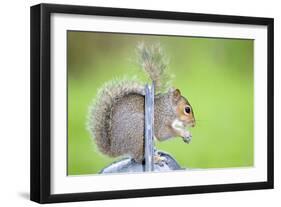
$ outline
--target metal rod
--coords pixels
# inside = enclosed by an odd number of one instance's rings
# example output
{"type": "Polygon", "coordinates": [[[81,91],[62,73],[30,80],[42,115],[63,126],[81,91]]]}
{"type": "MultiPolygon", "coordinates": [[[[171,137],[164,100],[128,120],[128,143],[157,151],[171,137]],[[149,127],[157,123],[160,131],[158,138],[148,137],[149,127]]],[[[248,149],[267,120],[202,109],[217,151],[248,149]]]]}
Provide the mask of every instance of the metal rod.
{"type": "Polygon", "coordinates": [[[145,171],[153,171],[154,165],[154,144],[153,140],[154,132],[154,84],[153,82],[151,86],[147,84],[145,87],[145,146],[144,151],[145,157],[144,155],[145,161],[145,171]]]}

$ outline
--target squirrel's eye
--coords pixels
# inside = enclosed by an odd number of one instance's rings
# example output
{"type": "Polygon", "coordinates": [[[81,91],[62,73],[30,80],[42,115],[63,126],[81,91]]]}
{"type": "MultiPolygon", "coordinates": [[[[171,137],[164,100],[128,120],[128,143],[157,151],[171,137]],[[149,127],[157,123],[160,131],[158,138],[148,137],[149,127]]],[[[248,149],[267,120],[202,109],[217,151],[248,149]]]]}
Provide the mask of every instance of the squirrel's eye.
{"type": "Polygon", "coordinates": [[[188,106],[186,106],[185,109],[185,113],[189,114],[191,112],[191,108],[188,106]]]}

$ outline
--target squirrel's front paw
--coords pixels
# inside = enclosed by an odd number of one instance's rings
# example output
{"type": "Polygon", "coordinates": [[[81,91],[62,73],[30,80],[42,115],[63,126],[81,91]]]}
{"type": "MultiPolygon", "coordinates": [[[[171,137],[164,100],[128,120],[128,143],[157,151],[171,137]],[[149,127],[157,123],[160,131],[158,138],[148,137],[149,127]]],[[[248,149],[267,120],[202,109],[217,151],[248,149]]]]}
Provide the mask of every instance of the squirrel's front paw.
{"type": "Polygon", "coordinates": [[[164,166],[164,164],[167,164],[167,159],[165,157],[161,157],[159,154],[155,154],[154,157],[154,164],[156,164],[160,166],[164,166]]]}
{"type": "Polygon", "coordinates": [[[191,141],[192,136],[190,132],[189,131],[185,131],[183,135],[183,141],[186,143],[190,143],[191,141]]]}

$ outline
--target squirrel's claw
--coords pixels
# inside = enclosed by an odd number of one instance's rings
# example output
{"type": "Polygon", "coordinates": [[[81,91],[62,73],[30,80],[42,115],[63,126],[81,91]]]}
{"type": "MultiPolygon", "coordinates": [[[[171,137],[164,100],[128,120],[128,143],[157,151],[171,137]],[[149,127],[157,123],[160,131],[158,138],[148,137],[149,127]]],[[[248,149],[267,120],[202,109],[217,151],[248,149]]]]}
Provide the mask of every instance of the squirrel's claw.
{"type": "Polygon", "coordinates": [[[164,166],[164,164],[167,164],[167,158],[163,157],[162,158],[159,154],[155,154],[154,157],[154,164],[156,164],[160,166],[164,166]]]}
{"type": "Polygon", "coordinates": [[[188,137],[183,137],[183,141],[188,144],[192,141],[191,140],[192,136],[188,137]]]}
{"type": "Polygon", "coordinates": [[[192,136],[191,133],[189,131],[185,131],[183,138],[183,141],[188,144],[189,142],[190,144],[192,136]]]}

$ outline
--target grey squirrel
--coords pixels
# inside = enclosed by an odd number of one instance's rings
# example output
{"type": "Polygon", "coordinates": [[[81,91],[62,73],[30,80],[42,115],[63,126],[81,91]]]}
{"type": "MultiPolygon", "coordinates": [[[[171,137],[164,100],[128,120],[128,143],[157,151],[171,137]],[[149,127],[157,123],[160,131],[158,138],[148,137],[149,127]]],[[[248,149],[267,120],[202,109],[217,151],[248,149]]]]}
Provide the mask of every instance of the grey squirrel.
{"type": "MultiPolygon", "coordinates": [[[[137,162],[142,162],[144,155],[144,99],[145,92],[144,85],[133,79],[134,80],[117,80],[108,82],[103,85],[98,92],[95,103],[90,107],[88,128],[98,147],[101,152],[111,157],[115,157],[125,155],[129,156],[137,162]]],[[[142,43],[138,45],[137,49],[138,57],[138,61],[142,69],[155,84],[154,117],[154,134],[157,139],[161,141],[178,136],[182,137],[185,142],[189,143],[191,136],[190,132],[185,127],[195,127],[195,120],[192,108],[186,98],[182,96],[179,89],[174,89],[169,85],[170,81],[170,76],[167,71],[167,60],[159,44],[151,45],[148,46],[142,43]]]]}

